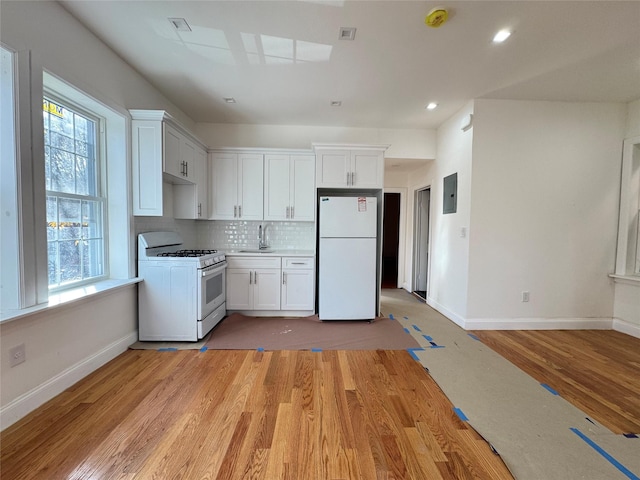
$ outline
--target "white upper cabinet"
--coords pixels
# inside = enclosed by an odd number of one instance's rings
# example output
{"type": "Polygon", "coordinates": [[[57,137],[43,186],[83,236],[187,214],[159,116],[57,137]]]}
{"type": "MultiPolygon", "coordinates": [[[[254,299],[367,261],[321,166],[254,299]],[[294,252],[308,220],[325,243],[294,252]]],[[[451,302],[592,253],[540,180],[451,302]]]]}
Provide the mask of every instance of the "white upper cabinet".
{"type": "Polygon", "coordinates": [[[163,182],[176,185],[173,197],[173,213],[175,218],[185,218],[194,219],[207,217],[198,214],[202,209],[197,206],[207,194],[207,186],[206,175],[202,178],[196,173],[206,169],[206,146],[197,140],[192,134],[177,123],[172,117],[162,110],[130,110],[132,121],[132,149],[133,211],[134,215],[163,216],[163,182]]]}
{"type": "Polygon", "coordinates": [[[265,161],[264,220],[283,221],[315,221],[315,190],[314,186],[315,164],[315,155],[310,155],[266,154],[265,161]]]}
{"type": "Polygon", "coordinates": [[[316,187],[321,188],[348,188],[381,189],[384,183],[384,152],[387,146],[344,146],[340,148],[336,146],[326,146],[316,145],[316,187]]]}
{"type": "Polygon", "coordinates": [[[210,156],[209,169],[210,201],[209,218],[215,220],[263,220],[263,155],[254,153],[212,152],[210,156]]]}

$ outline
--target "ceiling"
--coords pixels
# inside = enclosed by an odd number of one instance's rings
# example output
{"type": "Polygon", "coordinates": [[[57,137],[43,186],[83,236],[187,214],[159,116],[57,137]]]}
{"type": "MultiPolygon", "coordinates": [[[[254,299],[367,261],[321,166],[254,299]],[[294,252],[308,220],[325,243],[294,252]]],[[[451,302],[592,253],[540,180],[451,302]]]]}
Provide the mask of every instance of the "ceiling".
{"type": "Polygon", "coordinates": [[[59,2],[195,122],[413,129],[434,129],[473,98],[569,101],[627,102],[640,98],[640,1],[469,1],[465,2],[389,1],[86,1],[63,1],[59,2]],[[425,26],[425,17],[435,5],[447,8],[450,19],[438,29],[425,26]],[[515,33],[503,44],[491,43],[496,30],[510,28],[515,33]],[[185,18],[192,31],[176,31],[169,18],[185,18]],[[340,27],[356,27],[355,40],[340,40],[340,27]],[[433,112],[424,109],[430,101],[439,105],[433,112]],[[226,103],[224,97],[233,97],[236,103],[226,103]],[[342,106],[331,106],[331,101],[342,101],[342,106]]]}

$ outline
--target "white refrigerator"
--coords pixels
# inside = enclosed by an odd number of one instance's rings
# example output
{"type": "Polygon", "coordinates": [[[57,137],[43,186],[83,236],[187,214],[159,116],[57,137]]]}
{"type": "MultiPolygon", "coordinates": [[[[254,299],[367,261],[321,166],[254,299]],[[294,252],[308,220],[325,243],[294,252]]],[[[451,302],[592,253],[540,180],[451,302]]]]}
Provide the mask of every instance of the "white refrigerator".
{"type": "Polygon", "coordinates": [[[344,197],[322,196],[319,199],[319,246],[318,311],[320,320],[341,320],[372,319],[376,318],[377,308],[377,197],[344,197]]]}

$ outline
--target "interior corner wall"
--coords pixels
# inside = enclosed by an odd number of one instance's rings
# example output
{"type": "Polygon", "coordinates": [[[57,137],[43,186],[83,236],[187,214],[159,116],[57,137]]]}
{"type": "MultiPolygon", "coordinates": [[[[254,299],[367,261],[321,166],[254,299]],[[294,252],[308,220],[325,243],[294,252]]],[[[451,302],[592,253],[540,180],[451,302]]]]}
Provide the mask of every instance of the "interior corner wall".
{"type": "Polygon", "coordinates": [[[407,277],[412,278],[414,200],[415,192],[426,186],[430,187],[430,207],[429,274],[427,290],[427,302],[458,324],[462,324],[466,315],[467,307],[467,292],[469,252],[468,247],[471,201],[472,145],[474,134],[474,128],[463,131],[461,127],[466,117],[473,112],[475,102],[470,102],[437,129],[437,148],[435,159],[426,166],[410,175],[409,186],[407,224],[407,237],[411,246],[407,251],[407,277]],[[457,213],[443,214],[443,178],[457,172],[457,213]],[[461,232],[464,227],[465,235],[461,237],[461,232]]]}
{"type": "Polygon", "coordinates": [[[613,271],[615,259],[622,148],[627,113],[625,104],[476,100],[474,119],[473,172],[469,275],[468,319],[512,320],[525,318],[542,320],[612,318],[614,289],[609,274],[613,271]],[[523,291],[531,292],[529,302],[522,302],[523,291]]]}

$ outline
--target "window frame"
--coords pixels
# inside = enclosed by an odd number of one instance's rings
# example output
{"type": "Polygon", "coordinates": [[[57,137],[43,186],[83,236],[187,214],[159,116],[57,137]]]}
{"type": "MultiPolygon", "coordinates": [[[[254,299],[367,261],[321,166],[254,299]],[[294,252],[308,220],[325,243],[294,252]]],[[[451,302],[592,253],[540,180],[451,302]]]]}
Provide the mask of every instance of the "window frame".
{"type": "Polygon", "coordinates": [[[620,206],[615,274],[617,276],[640,280],[640,136],[624,139],[621,177],[620,200],[620,206]]]}
{"type": "MultiPolygon", "coordinates": [[[[55,285],[50,285],[47,274],[47,281],[49,293],[55,293],[96,283],[110,278],[109,245],[109,204],[106,165],[107,161],[105,144],[107,119],[97,113],[75,102],[70,96],[61,94],[51,87],[43,85],[42,100],[49,100],[66,108],[70,111],[85,117],[95,123],[95,144],[96,186],[98,190],[95,196],[68,193],[48,190],[45,182],[45,201],[50,195],[59,198],[66,198],[87,199],[93,201],[99,200],[102,209],[101,220],[103,260],[103,273],[97,276],[55,285]]],[[[87,95],[76,88],[72,87],[78,95],[87,95]]],[[[45,170],[45,181],[47,175],[45,170]]],[[[47,238],[47,247],[49,242],[47,238]]],[[[49,257],[47,253],[47,262],[49,257]]]]}

